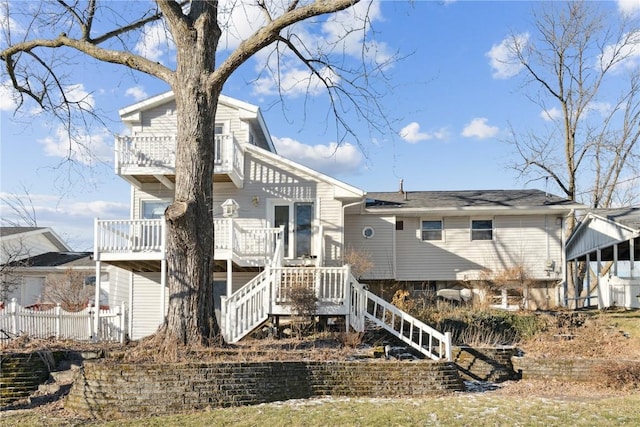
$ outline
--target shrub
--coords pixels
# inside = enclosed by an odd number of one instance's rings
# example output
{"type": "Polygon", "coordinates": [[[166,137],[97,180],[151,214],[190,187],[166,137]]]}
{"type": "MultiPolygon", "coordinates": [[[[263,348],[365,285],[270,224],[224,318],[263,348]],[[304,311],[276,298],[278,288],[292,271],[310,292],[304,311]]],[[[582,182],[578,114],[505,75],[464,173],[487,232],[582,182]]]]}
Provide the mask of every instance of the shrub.
{"type": "Polygon", "coordinates": [[[600,377],[600,382],[607,387],[627,390],[640,388],[640,363],[624,362],[616,362],[612,361],[606,365],[603,365],[597,368],[597,373],[600,377]]]}

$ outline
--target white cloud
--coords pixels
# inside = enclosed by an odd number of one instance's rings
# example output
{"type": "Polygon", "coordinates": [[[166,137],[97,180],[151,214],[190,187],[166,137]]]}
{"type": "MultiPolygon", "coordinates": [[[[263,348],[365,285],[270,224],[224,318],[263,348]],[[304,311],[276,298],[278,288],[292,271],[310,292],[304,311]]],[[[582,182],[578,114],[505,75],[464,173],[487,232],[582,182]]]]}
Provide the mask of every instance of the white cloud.
{"type": "Polygon", "coordinates": [[[91,165],[97,161],[111,161],[113,157],[113,147],[108,144],[112,139],[111,135],[105,128],[97,133],[90,135],[82,132],[76,135],[72,138],[62,125],[59,125],[54,134],[37,141],[42,145],[46,155],[52,157],[68,158],[86,165],[91,165]]]}
{"type": "MultiPolygon", "coordinates": [[[[326,87],[322,80],[315,75],[311,75],[308,69],[297,67],[292,67],[287,70],[282,72],[279,77],[279,85],[276,85],[274,78],[270,75],[257,79],[254,83],[254,93],[258,95],[272,95],[277,94],[279,90],[283,95],[293,98],[304,95],[316,95],[322,92],[326,87]]],[[[321,74],[323,79],[331,85],[336,85],[340,82],[340,78],[329,69],[325,68],[321,74]]]]}
{"type": "MultiPolygon", "coordinates": [[[[128,202],[104,201],[100,200],[90,201],[83,201],[63,198],[59,195],[33,193],[23,196],[17,195],[28,209],[33,209],[38,226],[50,227],[75,250],[91,250],[93,246],[93,232],[94,220],[97,216],[103,219],[117,219],[128,218],[129,212],[128,202]]],[[[17,194],[5,192],[0,194],[0,209],[3,213],[3,225],[17,224],[26,225],[12,209],[4,204],[8,201],[13,201],[17,194]]]]}
{"type": "Polygon", "coordinates": [[[480,139],[484,139],[492,137],[498,134],[500,128],[493,126],[487,125],[488,119],[486,118],[475,118],[465,126],[462,132],[462,136],[467,137],[472,137],[480,139]]]}
{"type": "Polygon", "coordinates": [[[514,51],[516,43],[521,50],[528,43],[529,33],[522,33],[514,36],[509,36],[496,45],[493,45],[491,49],[485,54],[489,59],[490,65],[493,71],[492,76],[497,79],[506,79],[514,76],[519,73],[523,66],[518,59],[514,51]]]}
{"type": "Polygon", "coordinates": [[[630,33],[623,35],[625,42],[624,46],[614,45],[616,44],[609,45],[604,48],[603,53],[598,60],[601,62],[597,65],[601,67],[608,66],[613,62],[612,70],[618,70],[631,69],[637,67],[640,63],[640,30],[630,33]]]}
{"type": "Polygon", "coordinates": [[[554,121],[560,118],[561,116],[561,110],[556,107],[552,107],[552,108],[544,110],[540,112],[540,117],[546,121],[554,121]]]}
{"type": "Polygon", "coordinates": [[[606,117],[608,115],[612,112],[612,106],[610,103],[606,102],[594,102],[596,101],[589,103],[587,107],[588,112],[594,111],[595,112],[599,113],[602,117],[606,117]]]}
{"type": "Polygon", "coordinates": [[[175,49],[175,45],[170,37],[168,30],[166,30],[164,22],[158,21],[145,27],[141,35],[141,38],[135,46],[133,51],[150,60],[160,62],[162,57],[170,51],[175,49]]]}
{"type": "MultiPolygon", "coordinates": [[[[387,45],[368,38],[368,32],[362,31],[363,27],[370,28],[372,22],[383,20],[379,2],[361,2],[343,11],[330,15],[319,28],[312,22],[303,21],[288,28],[284,36],[292,35],[301,52],[319,52],[330,59],[333,55],[350,58],[359,61],[366,61],[375,66],[385,67],[390,66],[392,56],[387,45]]],[[[271,49],[264,49],[255,56],[257,72],[263,76],[254,82],[254,93],[258,95],[271,95],[280,93],[284,96],[296,97],[304,94],[317,95],[321,93],[323,88],[317,77],[313,76],[307,68],[301,64],[300,60],[289,51],[281,48],[278,53],[271,49]]],[[[337,74],[326,68],[320,72],[330,77],[332,85],[337,85],[340,80],[337,74]]]]}
{"type": "Polygon", "coordinates": [[[147,98],[149,96],[148,95],[141,86],[136,86],[128,88],[125,92],[125,95],[133,97],[135,101],[139,101],[147,98]]]}
{"type": "Polygon", "coordinates": [[[9,80],[0,84],[0,111],[14,111],[17,107],[17,103],[15,99],[15,94],[11,87],[9,80]]]}
{"type": "Polygon", "coordinates": [[[82,109],[87,110],[92,110],[95,106],[95,100],[92,94],[86,91],[83,84],[76,84],[65,87],[64,92],[66,99],[70,102],[79,104],[82,109]]]}
{"type": "Polygon", "coordinates": [[[618,9],[621,14],[626,17],[631,17],[635,15],[640,14],[640,0],[617,0],[618,9]]]}
{"type": "Polygon", "coordinates": [[[436,131],[432,132],[420,132],[420,124],[416,122],[412,122],[400,130],[399,136],[407,142],[414,144],[423,141],[434,139],[442,140],[448,138],[449,134],[446,128],[442,128],[436,131]]]}
{"type": "Polygon", "coordinates": [[[0,7],[0,40],[2,40],[1,44],[7,46],[12,44],[12,35],[24,35],[26,31],[23,26],[9,15],[8,3],[3,3],[0,7]]]}
{"type": "Polygon", "coordinates": [[[339,145],[334,142],[332,142],[327,145],[318,145],[310,146],[293,139],[285,137],[281,138],[276,137],[272,137],[273,141],[278,153],[284,157],[331,176],[343,175],[356,172],[362,168],[363,156],[356,146],[349,143],[343,143],[339,145]]]}
{"type": "MultiPolygon", "coordinates": [[[[219,13],[218,20],[222,33],[220,40],[220,48],[224,50],[233,50],[237,48],[243,40],[247,39],[252,34],[266,23],[265,17],[263,12],[254,2],[239,2],[236,0],[220,0],[218,3],[218,9],[219,13]]],[[[265,2],[269,6],[278,6],[277,2],[265,2]]],[[[272,14],[278,14],[282,11],[272,10],[272,14]]]]}

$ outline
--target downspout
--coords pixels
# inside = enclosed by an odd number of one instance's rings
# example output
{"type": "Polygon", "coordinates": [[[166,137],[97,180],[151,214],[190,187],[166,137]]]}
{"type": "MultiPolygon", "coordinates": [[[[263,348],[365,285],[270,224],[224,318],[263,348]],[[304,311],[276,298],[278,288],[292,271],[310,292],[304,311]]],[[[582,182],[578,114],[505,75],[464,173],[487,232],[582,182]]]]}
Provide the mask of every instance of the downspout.
{"type": "MultiPolygon", "coordinates": [[[[564,229],[567,221],[563,221],[561,229],[561,263],[563,271],[562,272],[563,288],[564,296],[563,294],[564,303],[564,307],[568,309],[568,271],[568,267],[566,257],[566,249],[567,237],[564,229]]],[[[566,218],[570,217],[575,215],[575,209],[571,209],[566,218]]],[[[576,302],[577,305],[577,299],[576,302]]]]}
{"type": "Polygon", "coordinates": [[[344,254],[345,234],[345,210],[350,207],[359,205],[364,203],[366,199],[362,199],[362,200],[345,205],[342,206],[342,237],[343,249],[342,254],[344,260],[344,254]]]}

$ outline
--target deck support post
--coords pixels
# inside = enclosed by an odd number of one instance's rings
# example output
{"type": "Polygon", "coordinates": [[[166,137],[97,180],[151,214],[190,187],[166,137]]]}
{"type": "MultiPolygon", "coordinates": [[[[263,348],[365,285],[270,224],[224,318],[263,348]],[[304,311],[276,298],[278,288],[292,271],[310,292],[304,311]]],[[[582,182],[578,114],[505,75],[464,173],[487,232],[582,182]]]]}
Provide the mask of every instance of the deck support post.
{"type": "Polygon", "coordinates": [[[94,316],[93,339],[94,343],[99,341],[99,330],[100,322],[99,318],[100,312],[100,301],[101,279],[101,261],[97,259],[96,264],[95,288],[94,303],[94,316]]]}
{"type": "Polygon", "coordinates": [[[161,314],[160,318],[161,324],[164,324],[167,315],[166,298],[167,274],[167,262],[165,257],[161,261],[161,289],[160,296],[161,300],[160,302],[161,314]]]}

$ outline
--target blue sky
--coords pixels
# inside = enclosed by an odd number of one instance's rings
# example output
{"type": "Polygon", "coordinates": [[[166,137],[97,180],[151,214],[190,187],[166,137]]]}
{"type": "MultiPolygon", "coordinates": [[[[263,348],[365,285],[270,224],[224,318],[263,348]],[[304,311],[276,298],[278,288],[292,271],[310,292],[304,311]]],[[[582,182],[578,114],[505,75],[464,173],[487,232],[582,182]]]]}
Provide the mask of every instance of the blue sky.
{"type": "MultiPolygon", "coordinates": [[[[546,125],[539,107],[527,100],[522,77],[498,59],[503,51],[501,44],[510,33],[522,34],[532,31],[531,12],[540,2],[512,1],[418,1],[412,2],[384,1],[375,4],[370,13],[376,42],[373,47],[382,58],[396,52],[404,58],[387,68],[386,95],[379,100],[392,124],[382,133],[371,133],[365,121],[351,120],[359,138],[348,137],[336,150],[336,133],[326,121],[327,97],[319,93],[305,97],[294,87],[288,89],[284,106],[276,103],[278,99],[273,87],[265,80],[255,80],[266,59],[263,54],[245,64],[226,85],[223,93],[261,107],[268,127],[280,154],[367,191],[395,191],[403,178],[405,190],[442,190],[538,188],[560,194],[558,189],[546,186],[544,181],[528,182],[522,180],[508,166],[514,155],[512,147],[507,143],[509,125],[522,132],[546,125]]],[[[55,121],[45,114],[32,114],[31,108],[15,117],[10,95],[0,86],[0,191],[5,199],[18,195],[35,210],[38,225],[52,227],[77,250],[91,250],[93,218],[127,218],[130,195],[128,185],[113,173],[113,134],[124,131],[116,111],[141,99],[167,91],[167,85],[149,77],[127,73],[121,68],[76,57],[71,89],[103,112],[106,128],[96,127],[91,131],[91,145],[102,163],[70,170],[61,164],[68,144],[55,121]]],[[[156,39],[140,40],[135,49],[170,66],[173,51],[161,43],[162,36],[156,35],[156,39]]],[[[611,15],[639,13],[640,0],[621,0],[602,3],[611,15]]],[[[298,30],[309,38],[318,37],[319,26],[306,25],[298,30]]],[[[285,78],[295,76],[300,64],[286,63],[285,78]]],[[[4,25],[19,26],[20,22],[7,21],[4,3],[0,14],[4,25]]],[[[1,205],[3,220],[14,218],[10,209],[1,205]]],[[[331,27],[324,26],[320,37],[331,37],[331,27]]],[[[11,2],[11,7],[26,7],[31,2],[11,2]]],[[[233,37],[228,37],[231,48],[238,43],[233,37]]],[[[0,84],[6,83],[6,74],[1,74],[0,84]]],[[[238,35],[248,29],[237,26],[238,35]]],[[[352,47],[360,44],[351,39],[352,47]]]]}

